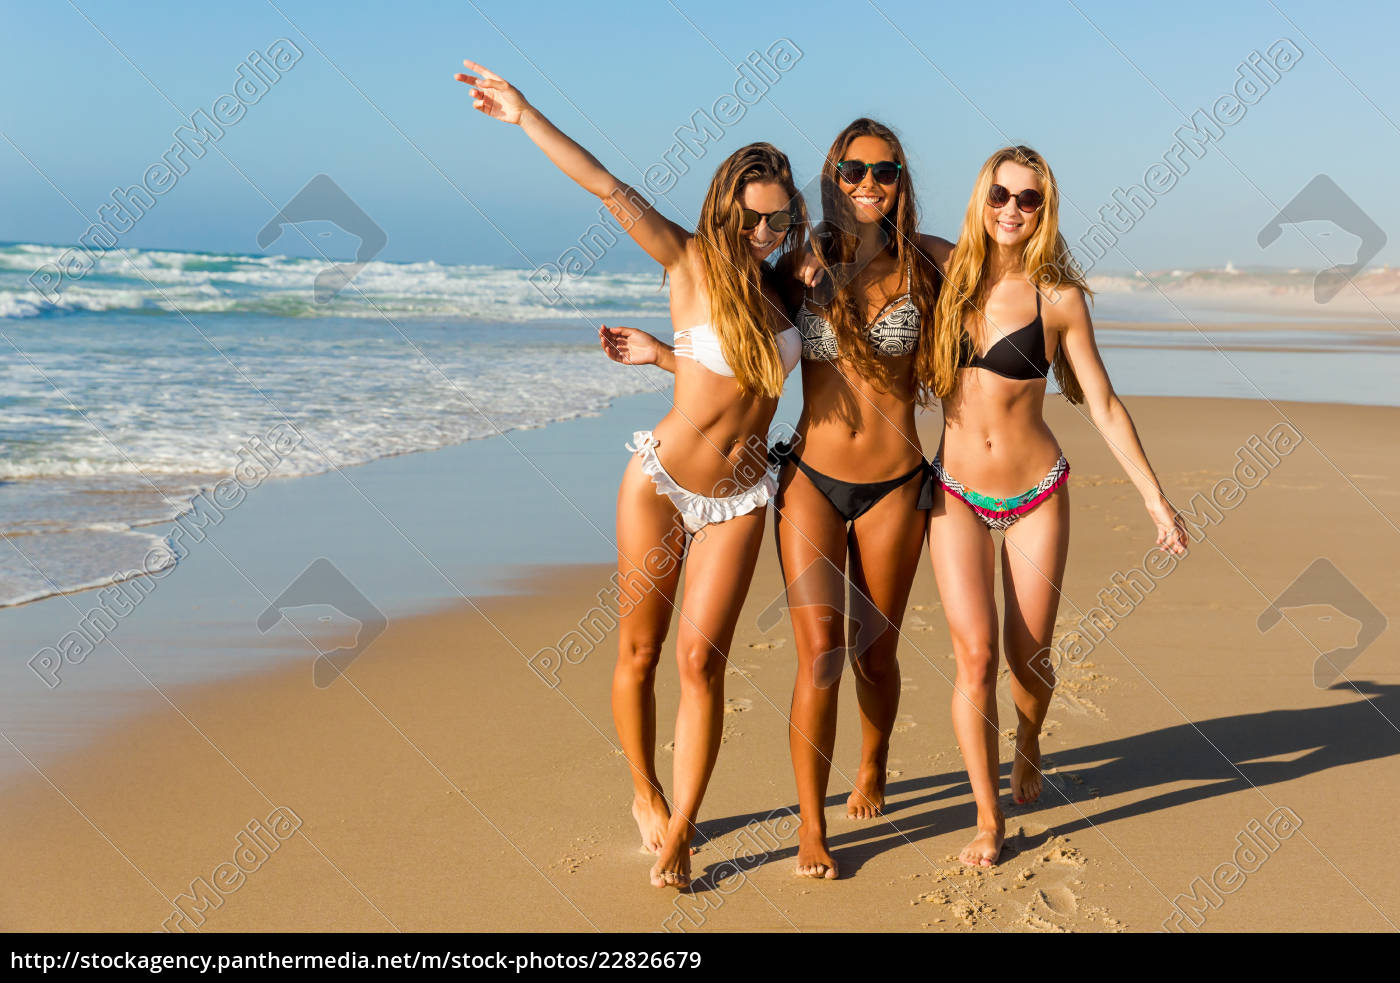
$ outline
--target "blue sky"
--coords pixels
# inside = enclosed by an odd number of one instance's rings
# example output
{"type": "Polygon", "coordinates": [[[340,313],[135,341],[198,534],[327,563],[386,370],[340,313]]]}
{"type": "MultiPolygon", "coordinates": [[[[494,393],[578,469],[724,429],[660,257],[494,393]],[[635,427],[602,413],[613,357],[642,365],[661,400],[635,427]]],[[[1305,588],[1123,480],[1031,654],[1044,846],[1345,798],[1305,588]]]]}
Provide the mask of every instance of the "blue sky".
{"type": "MultiPolygon", "coordinates": [[[[326,172],[387,232],[384,259],[534,265],[554,259],[592,223],[598,205],[556,172],[520,132],[472,112],[465,88],[450,78],[464,56],[485,63],[518,85],[542,111],[630,182],[674,142],[674,132],[735,85],[734,63],[787,37],[802,57],[658,202],[671,216],[690,224],[718,160],[745,143],[764,138],[789,152],[800,180],[811,176],[832,136],[855,115],[870,115],[894,125],[907,143],[928,231],[953,236],[979,162],[1007,140],[1032,144],[1049,158],[1064,188],[1064,230],[1073,242],[1119,186],[1134,183],[1170,148],[1182,118],[1230,93],[1244,58],[1289,38],[1304,55],[1164,193],[1097,266],[1102,271],[1220,265],[1317,267],[1348,256],[1346,235],[1307,239],[1296,229],[1265,251],[1255,241],[1261,227],[1316,174],[1327,173],[1390,235],[1376,262],[1400,263],[1400,196],[1388,192],[1400,143],[1400,75],[1389,47],[1400,31],[1396,5],[1299,2],[1131,4],[1093,0],[985,5],[914,2],[766,3],[685,0],[629,3],[521,2],[350,4],[251,0],[234,8],[182,3],[5,2],[6,58],[0,68],[8,96],[0,111],[0,240],[72,243],[117,186],[132,185],[167,151],[181,118],[232,90],[240,62],[285,37],[305,54],[219,141],[185,173],[121,242],[130,246],[257,253],[257,230],[315,174],[326,172]]],[[[604,267],[646,268],[640,252],[620,247],[604,267]]],[[[286,235],[271,251],[305,253],[286,235]]]]}

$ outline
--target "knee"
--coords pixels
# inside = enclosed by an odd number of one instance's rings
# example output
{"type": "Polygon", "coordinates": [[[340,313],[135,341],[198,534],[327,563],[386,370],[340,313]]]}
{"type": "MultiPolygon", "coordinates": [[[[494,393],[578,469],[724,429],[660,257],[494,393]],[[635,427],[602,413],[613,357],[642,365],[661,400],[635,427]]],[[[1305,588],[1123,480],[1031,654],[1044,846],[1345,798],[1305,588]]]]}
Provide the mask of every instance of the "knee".
{"type": "Polygon", "coordinates": [[[981,691],[994,690],[998,671],[996,646],[989,638],[969,639],[954,639],[954,646],[958,687],[965,691],[981,691]]]}
{"type": "Polygon", "coordinates": [[[857,648],[854,654],[854,664],[859,675],[863,679],[878,686],[891,680],[898,680],[900,673],[897,655],[897,637],[895,638],[882,638],[876,643],[857,648]]]}
{"type": "Polygon", "coordinates": [[[797,631],[801,657],[808,660],[816,659],[825,653],[844,651],[846,646],[846,636],[840,617],[823,617],[819,619],[808,619],[800,627],[795,625],[797,631]]]}
{"type": "Polygon", "coordinates": [[[677,644],[677,658],[680,678],[683,686],[699,687],[710,689],[722,685],[726,662],[725,653],[702,637],[681,637],[677,644]]]}
{"type": "Polygon", "coordinates": [[[661,652],[661,639],[643,638],[628,639],[624,638],[619,645],[618,672],[639,681],[649,681],[654,679],[661,652]]]}

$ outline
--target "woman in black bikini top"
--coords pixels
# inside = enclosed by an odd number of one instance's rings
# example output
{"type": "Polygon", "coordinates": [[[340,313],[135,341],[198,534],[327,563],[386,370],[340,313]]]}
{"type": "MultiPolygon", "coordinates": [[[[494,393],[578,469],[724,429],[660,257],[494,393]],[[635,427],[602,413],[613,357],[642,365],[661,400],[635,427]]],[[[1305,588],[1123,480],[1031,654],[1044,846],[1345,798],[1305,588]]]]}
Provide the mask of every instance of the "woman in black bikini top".
{"type": "Polygon", "coordinates": [[[859,118],[836,137],[821,173],[824,221],[813,242],[826,277],[816,286],[826,294],[819,306],[809,297],[796,317],[803,344],[803,409],[792,444],[773,449],[780,470],[776,531],[798,657],[789,737],[801,813],[797,873],[818,878],[836,878],[838,869],[827,845],[824,805],[834,746],[838,687],[847,657],[853,666],[862,730],[861,756],[846,809],[850,818],[874,818],[883,808],[889,743],[899,702],[898,631],[921,552],[931,491],[914,421],[917,390],[913,355],[928,342],[940,277],[936,264],[952,248],[948,242],[918,233],[913,187],[903,149],[894,133],[876,121],[859,118]]]}
{"type": "Polygon", "coordinates": [[[1127,411],[1112,390],[1093,339],[1082,275],[1064,264],[1067,249],[1058,229],[1058,189],[1047,162],[1029,147],[1007,147],[990,156],[979,174],[956,247],[945,266],[948,282],[939,303],[937,343],[918,353],[920,380],[942,400],[944,423],[941,445],[930,466],[937,483],[929,523],[929,549],[957,664],[951,715],[977,806],[977,832],[960,854],[968,866],[990,866],[998,862],[1006,831],[999,795],[998,647],[1005,652],[1017,725],[1009,787],[1017,805],[1037,800],[1042,790],[1039,737],[1053,690],[1055,669],[1048,661],[1067,557],[1069,533],[1068,464],[1042,414],[1049,373],[1072,404],[1081,402],[1136,486],[1157,529],[1157,546],[1180,555],[1186,547],[1185,529],[1152,472],[1127,411]],[[998,625],[994,570],[997,546],[991,532],[1001,531],[1002,625],[998,625]],[[1001,335],[999,323],[1022,324],[1034,299],[1035,316],[1022,326],[1001,335]]]}
{"type": "Polygon", "coordinates": [[[1052,367],[1044,352],[1045,343],[1041,307],[1041,294],[1036,290],[1036,317],[1023,327],[1000,338],[984,355],[976,353],[969,337],[964,336],[961,342],[959,366],[984,369],[1008,379],[1027,381],[1047,378],[1052,367]]]}

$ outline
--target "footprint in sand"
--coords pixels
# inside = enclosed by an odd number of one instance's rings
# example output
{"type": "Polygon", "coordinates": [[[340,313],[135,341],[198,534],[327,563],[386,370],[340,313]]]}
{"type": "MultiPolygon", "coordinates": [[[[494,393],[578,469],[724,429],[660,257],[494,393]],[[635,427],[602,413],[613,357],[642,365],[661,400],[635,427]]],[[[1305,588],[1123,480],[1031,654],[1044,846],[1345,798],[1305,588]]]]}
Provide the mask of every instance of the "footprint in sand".
{"type": "Polygon", "coordinates": [[[911,715],[901,714],[897,719],[893,727],[893,731],[897,733],[903,733],[917,726],[917,724],[911,715]]]}
{"type": "Polygon", "coordinates": [[[1040,864],[1061,864],[1076,868],[1083,868],[1086,862],[1081,852],[1073,847],[1058,844],[1037,859],[1040,864]]]}
{"type": "Polygon", "coordinates": [[[568,873],[576,873],[588,862],[600,855],[586,849],[599,841],[596,833],[576,838],[572,849],[551,866],[557,869],[561,869],[568,873]]]}
{"type": "Polygon", "coordinates": [[[749,678],[753,671],[757,670],[762,667],[755,665],[737,665],[731,662],[726,667],[726,674],[749,678]]]}
{"type": "Polygon", "coordinates": [[[750,643],[746,644],[748,648],[758,650],[769,650],[783,647],[785,643],[783,639],[776,640],[750,643]]]}
{"type": "Polygon", "coordinates": [[[752,701],[746,698],[728,698],[725,700],[724,711],[725,714],[736,714],[745,712],[751,709],[753,705],[752,701]]]}

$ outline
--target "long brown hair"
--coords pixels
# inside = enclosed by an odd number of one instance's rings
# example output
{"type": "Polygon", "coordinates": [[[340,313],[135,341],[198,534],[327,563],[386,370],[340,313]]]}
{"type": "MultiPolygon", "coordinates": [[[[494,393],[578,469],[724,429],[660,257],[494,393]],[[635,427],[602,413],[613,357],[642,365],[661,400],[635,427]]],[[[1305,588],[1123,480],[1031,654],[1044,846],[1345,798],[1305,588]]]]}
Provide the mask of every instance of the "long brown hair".
{"type": "Polygon", "coordinates": [[[763,292],[764,265],[755,262],[741,230],[742,192],[752,182],[775,182],[790,195],[789,209],[794,220],[779,248],[779,259],[805,248],[807,223],[806,207],[796,187],[788,158],[772,144],[762,142],[745,145],[721,163],[711,182],[697,221],[696,244],[703,268],[710,309],[711,324],[719,338],[721,350],[743,392],[775,398],[781,394],[785,378],[775,336],[767,316],[768,303],[763,292]]]}
{"type": "MultiPolygon", "coordinates": [[[[1078,287],[1087,298],[1093,295],[1058,229],[1059,187],[1047,162],[1039,153],[1027,146],[1008,146],[995,151],[980,168],[966,211],[960,235],[946,266],[946,286],[938,302],[935,344],[920,349],[916,365],[921,384],[943,399],[956,391],[961,353],[965,345],[981,348],[967,327],[968,321],[981,321],[989,286],[990,255],[983,211],[997,167],[1009,161],[1031,168],[1039,175],[1044,202],[1039,211],[1039,224],[1023,246],[1022,265],[1033,286],[1054,300],[1056,288],[1067,285],[1078,287]]],[[[1057,349],[1052,367],[1061,392],[1072,403],[1083,402],[1083,393],[1061,345],[1057,349]]]]}
{"type": "MultiPolygon", "coordinates": [[[[900,140],[888,126],[863,116],[848,124],[833,141],[820,174],[823,221],[813,232],[813,250],[836,284],[835,294],[825,306],[827,319],[835,333],[840,353],[868,380],[884,391],[890,390],[889,372],[870,342],[867,332],[867,305],[864,291],[857,288],[854,275],[835,271],[854,270],[859,240],[853,206],[838,180],[837,166],[855,139],[866,135],[888,142],[895,163],[901,164],[896,186],[897,202],[893,213],[882,218],[881,227],[887,238],[886,251],[896,258],[898,269],[910,271],[909,293],[919,312],[921,328],[920,349],[930,348],[941,279],[934,262],[919,245],[919,214],[908,162],[900,140]]],[[[919,402],[928,401],[920,386],[919,402]]]]}

